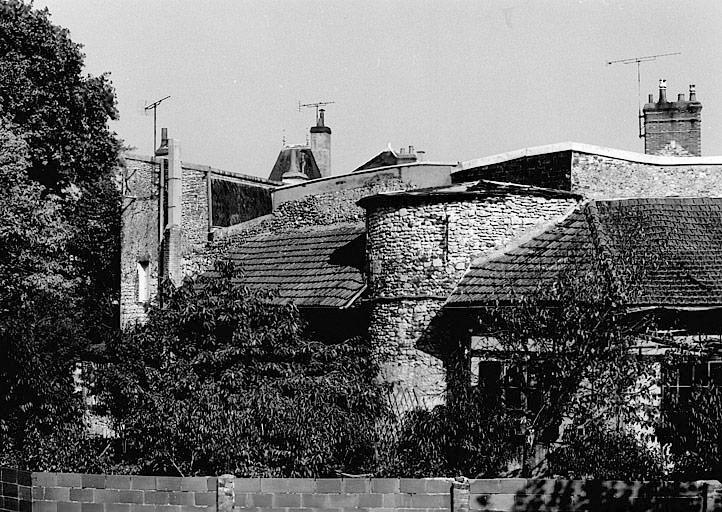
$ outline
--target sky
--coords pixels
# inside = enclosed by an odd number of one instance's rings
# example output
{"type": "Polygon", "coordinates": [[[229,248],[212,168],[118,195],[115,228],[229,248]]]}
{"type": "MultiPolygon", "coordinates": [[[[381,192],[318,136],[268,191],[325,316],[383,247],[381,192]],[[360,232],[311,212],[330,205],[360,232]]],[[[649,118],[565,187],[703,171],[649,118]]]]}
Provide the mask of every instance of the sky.
{"type": "Polygon", "coordinates": [[[36,8],[49,7],[52,22],[69,29],[73,40],[84,45],[87,72],[95,75],[108,72],[116,89],[120,119],[110,125],[135,153],[150,155],[153,149],[153,117],[144,115],[144,106],[169,95],[157,108],[157,128],[168,127],[170,137],[181,139],[182,160],[267,178],[285,139],[286,143],[305,143],[309,127],[315,124],[315,110],[298,107],[299,103],[334,102],[326,106],[326,125],[332,128],[332,175],[348,173],[390,145],[396,149],[413,145],[431,161],[457,162],[533,146],[569,141],[643,152],[637,125],[638,101],[637,65],[607,61],[680,52],[640,64],[642,104],[652,92],[657,97],[659,79],[666,79],[670,100],[695,83],[702,106],[702,155],[722,155],[722,93],[722,52],[722,3],[718,0],[277,0],[35,0],[36,8]]]}

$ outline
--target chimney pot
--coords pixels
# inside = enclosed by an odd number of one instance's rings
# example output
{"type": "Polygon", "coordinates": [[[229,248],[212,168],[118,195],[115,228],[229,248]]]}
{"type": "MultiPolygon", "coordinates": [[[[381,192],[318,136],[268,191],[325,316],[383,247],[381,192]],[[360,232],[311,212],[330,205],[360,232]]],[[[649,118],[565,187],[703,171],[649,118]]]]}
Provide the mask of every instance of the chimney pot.
{"type": "Polygon", "coordinates": [[[653,94],[649,94],[648,97],[648,103],[654,103],[653,94]]]}
{"type": "Polygon", "coordinates": [[[681,102],[685,101],[685,94],[681,93],[679,94],[678,95],[678,99],[677,101],[681,102]]]}
{"type": "Polygon", "coordinates": [[[667,103],[666,92],[666,80],[664,79],[660,79],[659,84],[659,99],[658,103],[667,103]]]}
{"type": "Polygon", "coordinates": [[[161,139],[160,146],[155,149],[155,156],[164,156],[168,155],[168,128],[161,128],[161,139]]]}
{"type": "Polygon", "coordinates": [[[319,112],[319,117],[317,121],[317,126],[321,127],[325,126],[325,111],[324,109],[320,109],[319,112]]]}
{"type": "Polygon", "coordinates": [[[692,102],[696,101],[696,86],[693,84],[692,83],[689,87],[689,94],[690,102],[692,102]]]}
{"type": "Polygon", "coordinates": [[[405,154],[405,149],[404,147],[400,147],[399,152],[399,154],[405,154]]]}
{"type": "Polygon", "coordinates": [[[415,149],[413,145],[409,145],[408,150],[409,154],[413,154],[415,153],[415,149]]]}

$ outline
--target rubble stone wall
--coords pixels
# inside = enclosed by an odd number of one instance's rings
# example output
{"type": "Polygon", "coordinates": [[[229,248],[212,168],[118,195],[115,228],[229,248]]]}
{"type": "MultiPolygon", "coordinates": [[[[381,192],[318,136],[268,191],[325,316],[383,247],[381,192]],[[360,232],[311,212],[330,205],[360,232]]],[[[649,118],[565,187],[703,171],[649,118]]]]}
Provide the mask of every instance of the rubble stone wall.
{"type": "Polygon", "coordinates": [[[575,153],[572,166],[572,191],[594,199],[610,198],[663,197],[668,195],[712,197],[722,196],[722,164],[670,165],[658,165],[635,162],[592,154],[575,153]]]}
{"type": "Polygon", "coordinates": [[[385,357],[382,369],[384,379],[395,384],[399,391],[420,395],[421,402],[432,405],[443,401],[446,387],[442,360],[428,354],[425,338],[438,340],[443,337],[433,331],[445,327],[432,325],[444,302],[473,259],[501,248],[541,224],[564,215],[578,203],[575,198],[551,198],[525,194],[443,201],[432,196],[425,201],[397,196],[369,208],[367,223],[367,249],[369,296],[372,301],[370,331],[371,341],[385,357]]]}

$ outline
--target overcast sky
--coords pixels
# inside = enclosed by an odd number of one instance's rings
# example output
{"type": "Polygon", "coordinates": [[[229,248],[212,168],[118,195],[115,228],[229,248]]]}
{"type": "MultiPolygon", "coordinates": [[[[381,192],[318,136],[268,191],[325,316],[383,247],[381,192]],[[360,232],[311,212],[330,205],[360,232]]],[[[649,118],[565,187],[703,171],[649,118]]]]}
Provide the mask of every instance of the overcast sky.
{"type": "Polygon", "coordinates": [[[171,95],[158,109],[158,127],[168,127],[170,136],[181,139],[183,160],[267,178],[285,137],[288,143],[305,143],[308,128],[315,123],[313,109],[298,110],[298,103],[335,102],[327,107],[326,124],[332,128],[332,174],[347,173],[392,143],[393,148],[411,145],[426,151],[428,161],[461,161],[526,147],[572,140],[595,145],[643,152],[643,143],[637,136],[637,65],[606,65],[606,61],[676,52],[683,54],[641,63],[642,101],[656,91],[659,78],[667,79],[668,97],[674,99],[694,82],[702,105],[702,155],[722,155],[722,3],[718,0],[484,0],[460,1],[388,0],[278,1],[200,0],[36,0],[35,7],[49,7],[53,22],[69,29],[73,40],[85,45],[87,71],[93,74],[109,71],[117,92],[120,120],[112,125],[125,143],[143,154],[152,154],[154,119],[142,115],[143,105],[171,95]]]}

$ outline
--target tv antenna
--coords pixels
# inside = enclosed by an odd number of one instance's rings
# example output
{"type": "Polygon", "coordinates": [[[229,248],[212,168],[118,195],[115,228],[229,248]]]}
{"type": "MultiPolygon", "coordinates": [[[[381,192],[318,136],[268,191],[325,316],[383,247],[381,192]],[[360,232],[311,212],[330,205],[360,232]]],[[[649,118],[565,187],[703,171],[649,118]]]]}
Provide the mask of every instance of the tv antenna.
{"type": "Polygon", "coordinates": [[[641,62],[653,61],[660,57],[672,56],[677,55],[681,55],[681,52],[676,52],[672,53],[660,54],[655,55],[616,60],[606,62],[607,66],[618,63],[627,64],[637,63],[638,93],[638,120],[639,138],[644,138],[645,135],[642,131],[642,120],[643,116],[641,104],[641,75],[640,66],[641,62]]]}
{"type": "Polygon", "coordinates": [[[157,108],[162,102],[171,97],[172,96],[167,96],[157,101],[144,107],[144,111],[147,113],[148,111],[153,110],[154,134],[153,149],[152,149],[154,153],[157,148],[157,108]]]}
{"type": "Polygon", "coordinates": [[[299,99],[298,106],[298,110],[300,113],[302,108],[315,108],[316,119],[318,119],[319,107],[331,104],[332,104],[336,103],[332,101],[330,102],[321,102],[305,104],[301,104],[301,103],[299,99]]]}

